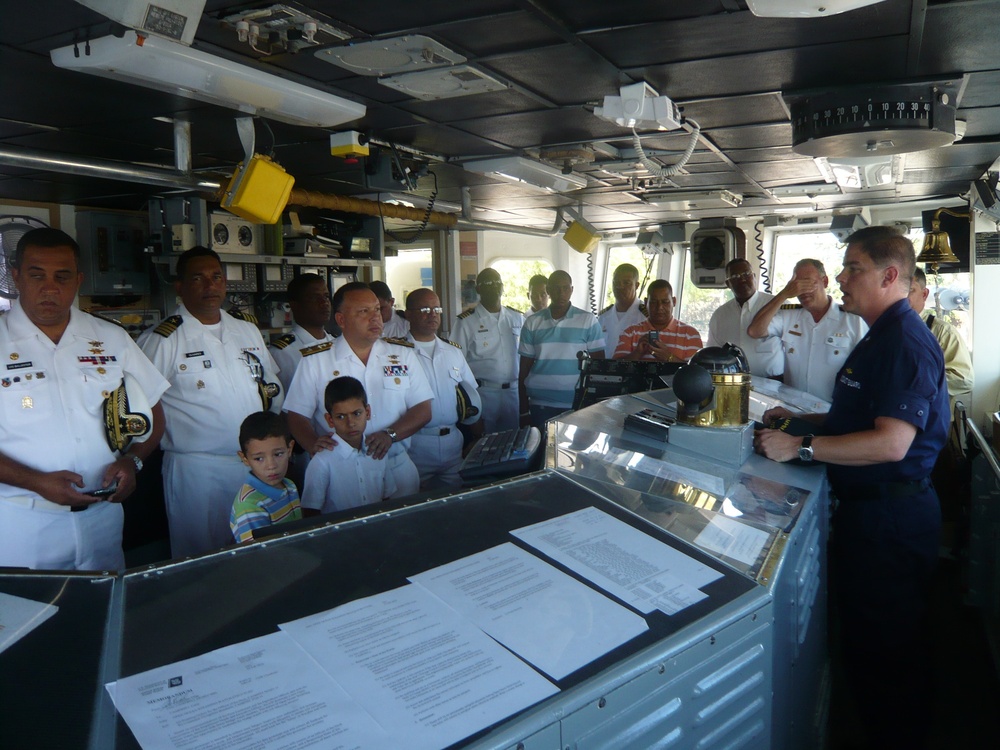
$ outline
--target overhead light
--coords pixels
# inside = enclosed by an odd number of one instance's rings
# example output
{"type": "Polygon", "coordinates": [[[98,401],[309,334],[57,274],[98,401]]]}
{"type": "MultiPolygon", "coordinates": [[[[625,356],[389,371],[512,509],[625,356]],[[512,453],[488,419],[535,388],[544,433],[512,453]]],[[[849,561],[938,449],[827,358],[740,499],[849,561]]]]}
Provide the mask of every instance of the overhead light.
{"type": "Polygon", "coordinates": [[[671,210],[687,211],[714,208],[728,208],[741,206],[743,199],[743,195],[726,190],[714,191],[674,191],[660,192],[650,191],[634,194],[648,204],[671,210]]]}
{"type": "Polygon", "coordinates": [[[506,90],[509,85],[493,77],[466,64],[450,67],[411,72],[377,79],[380,84],[411,95],[422,100],[436,100],[506,90]]]}
{"type": "Polygon", "coordinates": [[[318,59],[330,63],[359,75],[382,76],[465,63],[467,58],[447,48],[429,37],[415,34],[401,37],[374,40],[318,50],[315,54],[318,59]]]}
{"type": "Polygon", "coordinates": [[[259,115],[290,124],[318,127],[331,127],[363,117],[367,111],[364,105],[243,65],[157,37],[146,37],[129,30],[122,38],[107,36],[89,41],[89,54],[77,44],[52,50],[51,57],[55,66],[88,73],[234,109],[252,115],[259,115]]]}
{"type": "Polygon", "coordinates": [[[819,195],[842,194],[841,188],[835,184],[827,184],[813,183],[815,184],[796,185],[792,185],[768,188],[774,197],[779,198],[813,197],[819,195]]]}
{"type": "Polygon", "coordinates": [[[747,0],[748,7],[755,16],[762,17],[791,18],[809,18],[835,15],[882,2],[885,0],[747,0]]]}
{"type": "Polygon", "coordinates": [[[553,192],[560,193],[587,187],[587,178],[571,173],[564,173],[558,169],[543,163],[518,156],[508,156],[495,158],[465,162],[463,166],[468,171],[497,177],[538,187],[553,192]]]}
{"type": "Polygon", "coordinates": [[[890,156],[879,156],[848,158],[833,158],[819,157],[814,160],[827,182],[834,182],[842,188],[855,189],[875,189],[901,183],[905,157],[904,153],[890,156]]]}
{"type": "Polygon", "coordinates": [[[681,116],[678,108],[668,97],[659,95],[648,83],[640,82],[619,88],[619,96],[605,96],[603,106],[594,108],[595,115],[624,127],[633,128],[637,130],[673,130],[681,127],[681,116]]]}

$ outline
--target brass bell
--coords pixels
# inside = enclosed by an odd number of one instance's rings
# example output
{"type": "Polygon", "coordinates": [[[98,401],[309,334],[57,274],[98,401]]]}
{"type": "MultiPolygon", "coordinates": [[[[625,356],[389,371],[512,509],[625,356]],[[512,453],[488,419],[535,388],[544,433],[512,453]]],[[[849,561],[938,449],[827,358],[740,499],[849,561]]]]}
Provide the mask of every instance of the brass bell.
{"type": "Polygon", "coordinates": [[[939,217],[943,213],[958,217],[968,217],[970,214],[957,212],[942,207],[936,211],[932,220],[932,229],[925,237],[922,249],[916,260],[917,263],[924,263],[931,272],[936,272],[940,264],[958,264],[962,261],[955,255],[951,248],[947,232],[941,230],[939,217]]]}

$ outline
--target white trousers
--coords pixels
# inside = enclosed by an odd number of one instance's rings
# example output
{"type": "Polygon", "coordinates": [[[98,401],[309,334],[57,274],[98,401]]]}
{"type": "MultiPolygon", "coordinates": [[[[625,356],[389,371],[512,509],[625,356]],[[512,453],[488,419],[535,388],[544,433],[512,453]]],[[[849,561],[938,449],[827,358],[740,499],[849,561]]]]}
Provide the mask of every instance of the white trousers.
{"type": "Polygon", "coordinates": [[[518,389],[516,383],[507,389],[496,388],[486,383],[477,388],[482,402],[483,412],[484,430],[485,434],[519,428],[519,408],[518,389]]]}
{"type": "Polygon", "coordinates": [[[439,428],[426,428],[410,437],[409,456],[418,469],[420,477],[420,487],[424,490],[442,486],[457,487],[462,484],[458,472],[462,459],[463,436],[456,426],[452,426],[448,435],[425,434],[425,430],[438,432],[439,428]]]}
{"type": "Polygon", "coordinates": [[[40,507],[42,503],[36,503],[37,496],[23,496],[17,504],[0,499],[0,566],[23,567],[39,570],[104,570],[117,572],[125,567],[122,547],[123,509],[119,503],[98,502],[81,512],[71,512],[40,507]]]}
{"type": "Polygon", "coordinates": [[[236,455],[229,456],[223,455],[165,451],[163,463],[163,483],[171,546],[171,553],[174,558],[202,554],[235,543],[230,526],[230,515],[235,498],[250,472],[236,455]]]}

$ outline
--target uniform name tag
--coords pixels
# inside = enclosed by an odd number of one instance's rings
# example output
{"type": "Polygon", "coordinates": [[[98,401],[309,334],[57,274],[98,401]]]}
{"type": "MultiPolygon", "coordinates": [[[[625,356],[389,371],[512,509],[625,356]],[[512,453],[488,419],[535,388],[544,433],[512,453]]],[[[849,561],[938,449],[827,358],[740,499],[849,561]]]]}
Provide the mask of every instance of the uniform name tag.
{"type": "Polygon", "coordinates": [[[204,356],[204,351],[194,351],[196,352],[191,352],[185,353],[185,357],[188,358],[203,356],[204,356]]]}
{"type": "Polygon", "coordinates": [[[788,333],[792,335],[801,336],[802,334],[803,333],[793,330],[789,330],[788,333]]]}
{"type": "Polygon", "coordinates": [[[32,367],[32,362],[28,361],[29,362],[25,362],[14,364],[10,364],[6,365],[6,370],[18,370],[32,367]]]}
{"type": "Polygon", "coordinates": [[[384,376],[391,377],[406,376],[408,371],[407,366],[405,365],[388,365],[383,367],[384,376]]]}

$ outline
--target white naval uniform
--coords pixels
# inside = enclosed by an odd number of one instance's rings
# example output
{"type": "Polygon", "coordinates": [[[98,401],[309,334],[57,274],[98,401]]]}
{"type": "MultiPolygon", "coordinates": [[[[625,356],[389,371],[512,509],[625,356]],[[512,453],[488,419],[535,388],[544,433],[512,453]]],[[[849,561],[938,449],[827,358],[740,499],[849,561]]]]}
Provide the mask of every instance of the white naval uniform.
{"type": "MultiPolygon", "coordinates": [[[[411,344],[404,341],[379,339],[373,343],[366,366],[353,351],[343,335],[329,344],[318,345],[315,350],[304,355],[294,378],[284,405],[285,410],[309,418],[317,435],[328,435],[332,432],[325,420],[324,392],[327,385],[334,378],[344,376],[354,377],[363,384],[371,411],[371,419],[366,430],[369,434],[388,428],[415,405],[435,397],[411,344]]],[[[390,471],[398,469],[399,460],[386,456],[391,463],[390,471]]],[[[400,442],[408,448],[409,439],[400,442]]]]}
{"type": "Polygon", "coordinates": [[[503,305],[498,313],[491,313],[480,302],[476,307],[459,315],[451,334],[454,341],[461,346],[467,362],[477,380],[483,408],[484,429],[486,433],[519,428],[518,372],[519,368],[518,348],[521,330],[525,319],[523,313],[503,305]]]}
{"type": "Polygon", "coordinates": [[[605,345],[605,355],[607,359],[612,359],[622,333],[630,327],[641,323],[647,320],[648,315],[644,304],[637,298],[624,313],[618,313],[614,304],[606,308],[598,315],[598,321],[604,333],[605,345]]]}
{"type": "MultiPolygon", "coordinates": [[[[0,320],[0,453],[42,473],[68,469],[83,476],[84,491],[101,487],[104,471],[118,456],[110,450],[105,436],[103,406],[107,394],[121,384],[124,372],[132,376],[150,404],[156,404],[169,386],[122,328],[71,307],[70,321],[57,346],[33,324],[17,303],[0,320]]],[[[0,483],[0,565],[40,569],[120,570],[125,565],[121,546],[123,515],[121,504],[98,501],[80,513],[50,502],[23,488],[0,483]]]]}
{"type": "Polygon", "coordinates": [[[275,362],[279,368],[279,377],[285,394],[289,390],[294,374],[302,357],[302,350],[320,344],[333,341],[335,337],[327,331],[323,338],[316,338],[302,327],[296,324],[292,328],[291,332],[277,338],[268,348],[275,362]]]}
{"type": "Polygon", "coordinates": [[[367,455],[362,441],[362,450],[356,449],[339,439],[332,450],[318,452],[308,467],[306,489],[300,500],[302,508],[316,509],[323,513],[330,513],[378,503],[387,498],[400,498],[418,492],[420,483],[418,471],[407,455],[406,449],[398,443],[391,446],[385,460],[377,460],[367,455]]]}
{"type": "Polygon", "coordinates": [[[751,374],[771,378],[779,376],[784,372],[784,357],[780,338],[766,337],[762,339],[756,339],[748,335],[747,330],[757,313],[774,296],[767,293],[756,291],[741,307],[735,298],[729,300],[714,311],[710,320],[706,347],[718,347],[730,342],[739,346],[747,358],[751,374]]]}
{"type": "MultiPolygon", "coordinates": [[[[163,399],[165,418],[163,481],[172,552],[174,557],[200,554],[233,543],[229,522],[233,497],[245,481],[246,468],[238,458],[240,425],[249,414],[263,410],[262,401],[246,353],[255,355],[261,362],[265,382],[278,384],[277,368],[256,326],[222,312],[218,336],[180,305],[175,314],[141,336],[138,343],[156,367],[172,384],[163,399]]],[[[284,390],[272,402],[270,411],[280,411],[284,390]]]]}
{"type": "Polygon", "coordinates": [[[811,313],[797,305],[782,306],[776,313],[768,328],[768,336],[780,337],[784,350],[785,360],[784,383],[829,402],[832,398],[836,375],[857,343],[864,337],[869,328],[860,316],[845,312],[838,305],[831,303],[829,309],[819,322],[814,321],[811,313]]]}
{"type": "Polygon", "coordinates": [[[384,323],[382,334],[384,338],[395,338],[404,339],[409,332],[410,328],[409,322],[397,311],[394,310],[389,322],[384,323]]]}
{"type": "Polygon", "coordinates": [[[482,404],[477,388],[476,380],[458,344],[435,337],[429,352],[411,337],[407,339],[412,342],[423,370],[434,392],[431,421],[411,437],[407,450],[420,475],[421,489],[430,489],[437,486],[459,487],[461,483],[458,470],[462,460],[463,436],[457,426],[458,420],[456,386],[461,383],[477,413],[462,422],[466,424],[473,424],[481,418],[482,404]]]}

